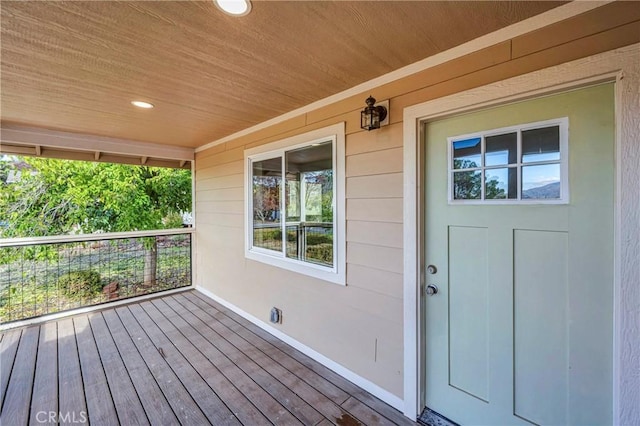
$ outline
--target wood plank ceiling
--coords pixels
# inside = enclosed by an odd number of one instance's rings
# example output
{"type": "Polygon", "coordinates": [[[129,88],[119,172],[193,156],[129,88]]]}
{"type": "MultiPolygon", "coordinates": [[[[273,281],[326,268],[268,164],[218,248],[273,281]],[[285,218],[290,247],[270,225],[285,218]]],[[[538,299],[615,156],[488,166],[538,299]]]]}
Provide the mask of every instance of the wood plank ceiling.
{"type": "Polygon", "coordinates": [[[561,2],[541,2],[324,1],[254,1],[252,13],[238,19],[222,14],[211,1],[45,1],[1,1],[1,118],[2,122],[187,147],[197,147],[313,102],[480,36],[558,6],[561,2]],[[129,105],[136,98],[156,104],[153,110],[140,110],[129,105]]]}

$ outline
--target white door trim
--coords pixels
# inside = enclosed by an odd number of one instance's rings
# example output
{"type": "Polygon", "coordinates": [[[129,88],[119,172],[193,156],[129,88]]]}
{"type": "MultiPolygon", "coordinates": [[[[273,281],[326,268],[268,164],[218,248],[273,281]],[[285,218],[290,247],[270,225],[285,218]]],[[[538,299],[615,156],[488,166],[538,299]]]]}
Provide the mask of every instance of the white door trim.
{"type": "Polygon", "coordinates": [[[636,374],[640,366],[640,350],[637,345],[640,340],[640,279],[640,146],[640,126],[637,120],[640,115],[640,43],[570,62],[405,108],[403,113],[404,201],[403,227],[404,271],[403,287],[404,307],[404,415],[415,419],[423,407],[420,379],[422,373],[420,299],[420,199],[420,141],[419,126],[423,121],[497,105],[551,94],[600,82],[615,81],[616,134],[615,160],[614,291],[613,406],[613,425],[640,424],[640,377],[636,374]]]}

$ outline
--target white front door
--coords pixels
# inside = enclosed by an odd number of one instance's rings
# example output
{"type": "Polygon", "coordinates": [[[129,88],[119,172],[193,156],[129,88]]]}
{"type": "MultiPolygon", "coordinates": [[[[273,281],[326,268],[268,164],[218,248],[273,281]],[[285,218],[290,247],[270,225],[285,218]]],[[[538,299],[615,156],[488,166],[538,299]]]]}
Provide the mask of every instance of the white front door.
{"type": "Polygon", "coordinates": [[[425,123],[425,284],[435,286],[437,293],[424,296],[425,382],[425,402],[429,408],[461,424],[514,424],[593,425],[612,423],[612,401],[614,117],[614,84],[605,84],[425,123]]]}

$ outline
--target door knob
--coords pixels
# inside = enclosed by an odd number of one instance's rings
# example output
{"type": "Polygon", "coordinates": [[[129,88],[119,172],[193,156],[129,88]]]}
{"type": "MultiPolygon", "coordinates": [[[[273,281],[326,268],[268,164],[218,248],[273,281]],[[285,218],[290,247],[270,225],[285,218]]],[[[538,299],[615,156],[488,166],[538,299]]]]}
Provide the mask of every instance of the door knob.
{"type": "Polygon", "coordinates": [[[426,287],[426,294],[430,296],[437,294],[438,290],[437,286],[432,284],[426,287]]]}

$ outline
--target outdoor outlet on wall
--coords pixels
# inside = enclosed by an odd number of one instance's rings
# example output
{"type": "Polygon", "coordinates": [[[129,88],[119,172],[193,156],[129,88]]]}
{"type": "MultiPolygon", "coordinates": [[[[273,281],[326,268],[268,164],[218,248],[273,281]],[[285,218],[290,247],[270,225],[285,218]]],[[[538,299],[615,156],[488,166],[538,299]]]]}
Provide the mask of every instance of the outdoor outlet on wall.
{"type": "Polygon", "coordinates": [[[279,308],[273,307],[270,314],[270,322],[278,324],[282,323],[282,312],[279,308]]]}

